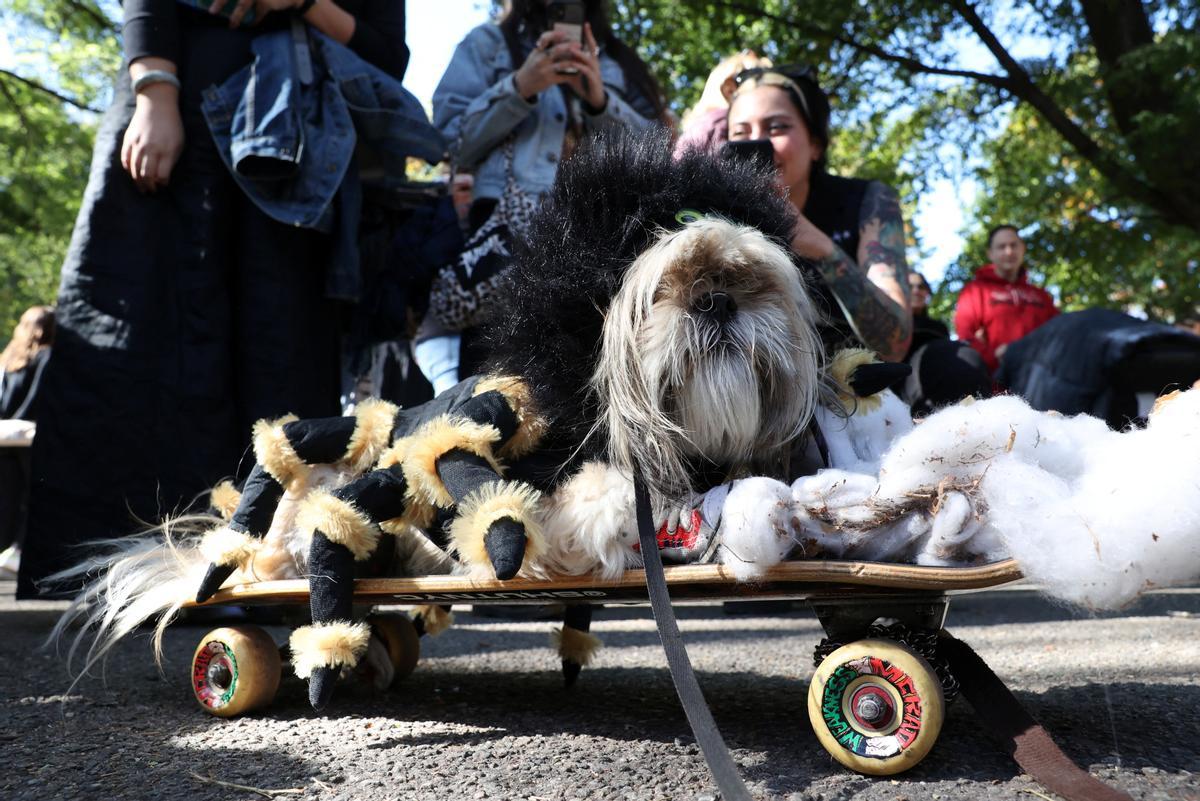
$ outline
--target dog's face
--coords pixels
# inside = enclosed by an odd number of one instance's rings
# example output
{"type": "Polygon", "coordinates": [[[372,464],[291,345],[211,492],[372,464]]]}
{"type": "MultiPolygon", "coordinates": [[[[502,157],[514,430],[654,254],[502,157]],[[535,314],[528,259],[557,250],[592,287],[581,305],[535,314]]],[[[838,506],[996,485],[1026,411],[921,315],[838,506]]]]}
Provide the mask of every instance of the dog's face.
{"type": "Polygon", "coordinates": [[[803,430],[815,407],[823,355],[815,327],[815,315],[797,269],[785,251],[757,230],[708,216],[664,234],[631,265],[605,319],[601,356],[593,381],[605,412],[611,462],[628,473],[637,463],[658,491],[670,494],[689,491],[687,464],[699,459],[730,468],[769,460],[803,430]]]}

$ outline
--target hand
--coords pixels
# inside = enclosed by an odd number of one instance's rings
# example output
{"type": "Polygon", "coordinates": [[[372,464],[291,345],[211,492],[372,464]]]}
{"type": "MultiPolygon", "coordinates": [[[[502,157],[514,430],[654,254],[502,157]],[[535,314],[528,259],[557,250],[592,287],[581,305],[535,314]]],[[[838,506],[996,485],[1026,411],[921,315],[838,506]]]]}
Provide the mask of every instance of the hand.
{"type": "Polygon", "coordinates": [[[519,94],[527,100],[532,101],[539,94],[552,86],[564,83],[570,76],[563,73],[558,69],[558,60],[568,54],[570,46],[566,41],[566,34],[555,31],[547,31],[540,36],[534,49],[514,75],[514,80],[519,94]]]}
{"type": "Polygon", "coordinates": [[[1007,351],[1007,344],[1003,344],[995,348],[994,355],[997,360],[1001,359],[1007,351]]]}
{"type": "Polygon", "coordinates": [[[566,84],[593,109],[602,110],[606,103],[606,91],[601,77],[597,43],[594,38],[589,24],[584,25],[584,42],[582,46],[576,43],[569,43],[568,56],[558,62],[560,71],[565,68],[576,70],[574,74],[568,73],[566,84]]]}
{"type": "Polygon", "coordinates": [[[816,261],[824,260],[834,253],[834,244],[830,238],[800,213],[793,228],[792,238],[790,243],[792,251],[801,257],[816,261]]]}
{"type": "Polygon", "coordinates": [[[145,87],[138,93],[134,114],[125,132],[121,150],[121,165],[130,175],[141,192],[152,192],[168,184],[171,173],[182,152],[184,141],[184,135],[177,90],[168,83],[156,83],[145,87]]]}

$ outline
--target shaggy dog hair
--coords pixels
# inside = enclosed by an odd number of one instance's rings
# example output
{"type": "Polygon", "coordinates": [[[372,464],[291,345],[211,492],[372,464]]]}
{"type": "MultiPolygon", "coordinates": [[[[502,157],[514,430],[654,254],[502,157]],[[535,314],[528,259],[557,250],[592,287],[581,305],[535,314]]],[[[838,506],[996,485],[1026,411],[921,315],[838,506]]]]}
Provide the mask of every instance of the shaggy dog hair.
{"type": "Polygon", "coordinates": [[[809,421],[820,385],[822,347],[815,333],[816,318],[800,273],[786,249],[794,219],[791,208],[775,189],[773,174],[739,162],[721,162],[696,151],[673,161],[667,136],[595,138],[563,166],[551,194],[534,218],[485,330],[492,372],[521,375],[532,390],[537,407],[549,418],[549,436],[542,451],[554,454],[553,465],[569,476],[585,459],[607,460],[629,476],[636,462],[659,496],[680,496],[696,489],[698,474],[765,471],[809,421]]]}

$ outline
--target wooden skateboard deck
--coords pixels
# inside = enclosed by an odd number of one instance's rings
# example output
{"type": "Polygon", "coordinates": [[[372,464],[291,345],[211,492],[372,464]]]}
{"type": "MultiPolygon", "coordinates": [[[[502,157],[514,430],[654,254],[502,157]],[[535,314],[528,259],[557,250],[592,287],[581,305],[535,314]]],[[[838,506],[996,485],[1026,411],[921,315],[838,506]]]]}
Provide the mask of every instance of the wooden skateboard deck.
{"type": "MultiPolygon", "coordinates": [[[[704,600],[785,598],[798,599],[826,597],[851,592],[856,595],[885,594],[938,594],[991,587],[1023,578],[1015,560],[965,567],[927,567],[907,564],[826,560],[782,562],[753,582],[737,582],[730,571],[719,565],[683,565],[664,568],[673,600],[704,600]]],[[[597,603],[646,601],[645,571],[632,569],[616,579],[606,581],[590,576],[557,576],[546,579],[474,580],[458,576],[358,579],[353,587],[355,604],[410,604],[591,602],[597,603]]],[[[190,603],[184,606],[308,604],[308,581],[301,579],[247,583],[223,588],[203,604],[190,603]]]]}

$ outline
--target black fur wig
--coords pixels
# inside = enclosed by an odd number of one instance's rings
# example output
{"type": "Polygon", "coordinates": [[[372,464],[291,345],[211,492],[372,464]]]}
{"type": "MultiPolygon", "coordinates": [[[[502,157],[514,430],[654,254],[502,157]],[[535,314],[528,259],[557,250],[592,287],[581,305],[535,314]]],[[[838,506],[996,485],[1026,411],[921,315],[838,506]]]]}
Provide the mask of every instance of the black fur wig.
{"type": "Polygon", "coordinates": [[[794,224],[794,211],[776,189],[774,173],[746,162],[724,160],[696,151],[673,160],[668,134],[656,134],[599,135],[582,146],[560,169],[551,193],[532,219],[527,239],[518,242],[510,275],[492,304],[493,315],[484,328],[489,372],[522,376],[532,390],[537,406],[550,422],[551,439],[544,445],[572,463],[602,456],[606,444],[591,434],[599,411],[590,384],[601,340],[605,312],[633,261],[665,231],[682,227],[676,216],[684,209],[716,215],[757,229],[786,247],[794,224]]]}

